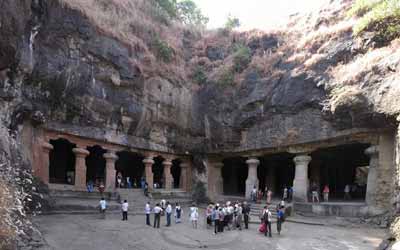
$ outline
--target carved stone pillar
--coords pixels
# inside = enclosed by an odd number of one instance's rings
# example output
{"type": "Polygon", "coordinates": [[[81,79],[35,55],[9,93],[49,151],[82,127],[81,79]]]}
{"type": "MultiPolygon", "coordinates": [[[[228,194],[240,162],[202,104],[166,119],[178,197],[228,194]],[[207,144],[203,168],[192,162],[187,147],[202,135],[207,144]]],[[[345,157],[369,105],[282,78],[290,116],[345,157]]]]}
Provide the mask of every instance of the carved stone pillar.
{"type": "Polygon", "coordinates": [[[38,173],[44,183],[48,184],[49,182],[49,169],[50,165],[49,163],[50,151],[54,148],[51,144],[46,142],[42,142],[41,144],[42,150],[42,159],[43,163],[40,169],[39,168],[39,173],[38,173]]]}
{"type": "Polygon", "coordinates": [[[74,186],[76,190],[82,190],[80,191],[86,190],[86,175],[87,169],[85,160],[86,156],[90,153],[89,151],[83,148],[73,148],[72,150],[75,155],[75,184],[74,186]]]}
{"type": "Polygon", "coordinates": [[[311,160],[311,157],[307,155],[299,155],[294,158],[295,168],[295,176],[293,184],[293,197],[295,201],[306,202],[308,201],[307,197],[308,189],[308,166],[311,160]]]}
{"type": "Polygon", "coordinates": [[[118,158],[118,157],[115,153],[110,151],[110,152],[103,154],[103,156],[106,160],[106,179],[105,181],[106,191],[111,192],[115,190],[116,186],[116,177],[115,162],[118,158]]]}
{"type": "Polygon", "coordinates": [[[246,182],[246,188],[245,195],[247,199],[250,199],[251,197],[251,192],[254,186],[255,186],[258,191],[258,184],[259,184],[257,176],[257,168],[260,162],[258,159],[254,158],[251,158],[247,160],[246,163],[248,166],[248,176],[246,182]]]}
{"type": "Polygon", "coordinates": [[[166,159],[168,160],[163,161],[164,171],[165,185],[165,189],[168,190],[172,190],[173,177],[171,173],[171,167],[173,163],[171,162],[173,161],[166,159]]]}
{"type": "Polygon", "coordinates": [[[371,146],[365,150],[365,154],[367,154],[370,158],[369,168],[367,180],[366,195],[366,203],[370,206],[372,206],[377,205],[375,201],[376,195],[377,183],[379,160],[379,150],[377,146],[371,146]]]}
{"type": "Polygon", "coordinates": [[[142,162],[145,166],[145,171],[146,181],[148,185],[148,189],[151,190],[153,190],[153,176],[152,167],[155,162],[154,163],[153,157],[149,156],[142,160],[142,162]]]}
{"type": "Polygon", "coordinates": [[[180,164],[181,171],[180,184],[180,188],[185,191],[189,191],[188,188],[188,172],[190,165],[189,163],[185,163],[185,162],[180,164]]]}

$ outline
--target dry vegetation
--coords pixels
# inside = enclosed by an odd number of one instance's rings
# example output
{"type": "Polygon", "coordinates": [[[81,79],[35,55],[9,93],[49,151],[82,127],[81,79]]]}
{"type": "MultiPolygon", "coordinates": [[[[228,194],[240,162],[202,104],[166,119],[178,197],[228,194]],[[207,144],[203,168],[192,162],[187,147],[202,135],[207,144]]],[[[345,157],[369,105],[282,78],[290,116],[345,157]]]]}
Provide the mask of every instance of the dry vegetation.
{"type": "Polygon", "coordinates": [[[0,249],[11,249],[11,243],[15,236],[15,232],[14,228],[11,227],[10,219],[10,214],[12,206],[12,200],[11,193],[8,187],[2,178],[0,178],[0,249]]]}

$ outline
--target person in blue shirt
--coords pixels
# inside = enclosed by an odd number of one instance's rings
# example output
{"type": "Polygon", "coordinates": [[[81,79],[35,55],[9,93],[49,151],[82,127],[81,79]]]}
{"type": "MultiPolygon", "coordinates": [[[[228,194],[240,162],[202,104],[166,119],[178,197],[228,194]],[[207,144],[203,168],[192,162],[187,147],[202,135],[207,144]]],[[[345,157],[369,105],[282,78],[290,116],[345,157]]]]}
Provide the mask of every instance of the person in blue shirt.
{"type": "Polygon", "coordinates": [[[279,207],[278,211],[277,212],[277,230],[278,234],[280,234],[282,226],[282,224],[284,221],[284,207],[279,207]]]}

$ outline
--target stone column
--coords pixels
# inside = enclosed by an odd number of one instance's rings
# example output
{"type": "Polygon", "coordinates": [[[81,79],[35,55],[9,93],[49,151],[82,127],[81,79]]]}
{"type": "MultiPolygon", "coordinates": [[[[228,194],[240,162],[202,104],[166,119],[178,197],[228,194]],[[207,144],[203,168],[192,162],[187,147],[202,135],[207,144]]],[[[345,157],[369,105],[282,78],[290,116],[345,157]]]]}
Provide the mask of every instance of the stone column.
{"type": "Polygon", "coordinates": [[[172,190],[173,177],[171,173],[171,171],[172,161],[168,159],[164,161],[163,160],[164,171],[165,185],[165,189],[168,190],[172,190]]]}
{"type": "Polygon", "coordinates": [[[180,165],[181,171],[180,184],[180,188],[185,191],[188,191],[188,171],[190,164],[188,163],[181,163],[180,165]]]}
{"type": "Polygon", "coordinates": [[[43,163],[41,167],[41,169],[39,169],[39,173],[38,173],[44,183],[47,184],[49,183],[49,169],[50,165],[49,163],[50,151],[54,148],[51,144],[46,142],[42,142],[41,145],[43,153],[42,156],[43,157],[42,159],[43,163]]]}
{"type": "Polygon", "coordinates": [[[258,184],[257,172],[257,168],[260,162],[258,159],[254,158],[249,158],[246,162],[246,163],[248,166],[248,176],[246,182],[246,187],[245,196],[248,200],[249,199],[251,198],[251,192],[254,186],[258,189],[258,184]]]}
{"type": "Polygon", "coordinates": [[[307,197],[308,191],[308,166],[311,160],[311,157],[307,155],[299,155],[294,158],[295,168],[295,177],[293,183],[293,197],[295,201],[303,202],[307,202],[308,201],[307,197]]]}
{"type": "Polygon", "coordinates": [[[87,169],[85,160],[86,156],[90,153],[89,151],[83,148],[73,148],[72,150],[75,155],[75,182],[74,189],[82,191],[86,190],[86,175],[87,169]]]}
{"type": "Polygon", "coordinates": [[[115,190],[116,186],[116,177],[115,162],[118,158],[118,157],[114,152],[110,151],[107,153],[103,154],[103,156],[106,160],[106,179],[105,181],[106,191],[111,192],[115,190]]]}
{"type": "Polygon", "coordinates": [[[142,160],[142,162],[145,166],[145,171],[146,181],[148,184],[148,191],[153,190],[153,176],[152,167],[154,163],[153,157],[149,156],[142,160]]]}
{"type": "Polygon", "coordinates": [[[366,201],[367,205],[372,206],[376,205],[375,203],[377,184],[376,186],[378,175],[377,170],[378,172],[379,158],[379,150],[377,146],[371,146],[365,150],[365,154],[367,154],[370,158],[369,168],[368,173],[367,181],[366,194],[366,201]]]}
{"type": "Polygon", "coordinates": [[[220,163],[216,163],[212,166],[214,166],[214,171],[215,177],[214,182],[215,186],[214,187],[214,191],[216,195],[223,195],[223,181],[222,172],[222,168],[224,165],[221,161],[220,163]]]}

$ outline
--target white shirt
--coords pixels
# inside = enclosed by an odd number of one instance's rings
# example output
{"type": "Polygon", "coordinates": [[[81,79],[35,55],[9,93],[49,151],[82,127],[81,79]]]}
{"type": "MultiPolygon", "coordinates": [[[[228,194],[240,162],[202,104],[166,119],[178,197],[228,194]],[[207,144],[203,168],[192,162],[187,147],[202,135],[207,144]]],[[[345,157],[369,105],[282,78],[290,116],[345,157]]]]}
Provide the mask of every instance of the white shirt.
{"type": "Polygon", "coordinates": [[[145,208],[145,212],[146,214],[150,214],[151,212],[151,208],[149,204],[146,204],[145,208]]]}
{"type": "Polygon", "coordinates": [[[100,200],[100,204],[99,202],[101,209],[105,210],[103,209],[106,209],[106,201],[104,200],[100,200]]]}
{"type": "Polygon", "coordinates": [[[157,206],[156,205],[153,209],[153,210],[155,214],[159,214],[161,211],[162,210],[161,207],[157,206]]]}
{"type": "Polygon", "coordinates": [[[122,211],[127,212],[128,210],[129,204],[126,202],[122,203],[122,207],[121,205],[122,211]]]}
{"type": "Polygon", "coordinates": [[[166,208],[165,212],[166,210],[166,213],[172,213],[172,206],[169,204],[166,208]]]}

